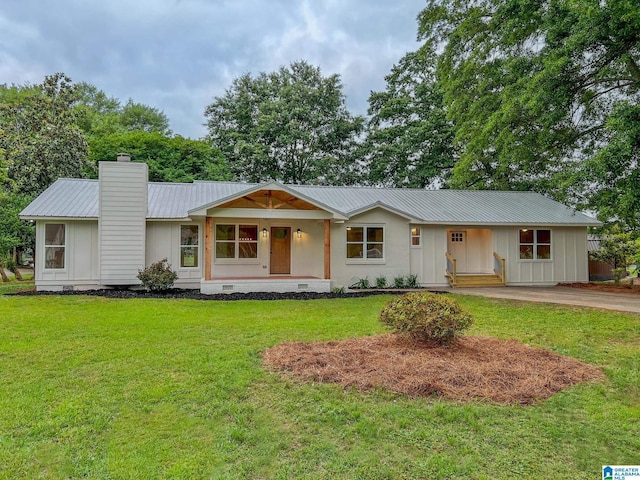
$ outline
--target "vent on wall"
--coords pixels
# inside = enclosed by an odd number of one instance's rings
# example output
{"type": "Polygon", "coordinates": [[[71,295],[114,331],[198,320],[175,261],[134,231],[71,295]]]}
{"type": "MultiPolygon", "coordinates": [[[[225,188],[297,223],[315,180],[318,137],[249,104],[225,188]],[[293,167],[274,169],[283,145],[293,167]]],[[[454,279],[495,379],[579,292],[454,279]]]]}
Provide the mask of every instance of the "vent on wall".
{"type": "Polygon", "coordinates": [[[297,290],[304,290],[309,288],[309,285],[305,283],[301,283],[303,284],[298,284],[297,288],[299,289],[297,290]]]}
{"type": "Polygon", "coordinates": [[[230,291],[234,290],[234,285],[230,284],[232,285],[222,285],[222,290],[225,291],[230,291]]]}

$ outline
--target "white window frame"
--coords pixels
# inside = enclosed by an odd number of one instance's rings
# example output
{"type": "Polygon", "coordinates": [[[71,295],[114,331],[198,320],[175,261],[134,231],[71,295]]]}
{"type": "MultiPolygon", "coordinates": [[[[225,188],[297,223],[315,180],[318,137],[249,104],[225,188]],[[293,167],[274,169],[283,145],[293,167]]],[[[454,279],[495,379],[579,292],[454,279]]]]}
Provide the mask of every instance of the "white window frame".
{"type": "Polygon", "coordinates": [[[553,262],[553,233],[551,228],[520,228],[517,230],[518,252],[518,261],[523,262],[553,262]],[[537,250],[540,245],[549,245],[549,258],[537,258],[537,250]],[[533,231],[533,242],[520,242],[520,233],[523,231],[533,231]],[[529,259],[525,258],[521,258],[521,248],[523,245],[532,247],[532,258],[529,259]],[[549,231],[549,243],[542,243],[538,242],[538,232],[543,230],[549,231]]]}
{"type": "Polygon", "coordinates": [[[180,224],[179,229],[179,250],[178,254],[180,269],[191,270],[195,270],[200,269],[201,262],[200,245],[200,233],[201,229],[199,224],[195,223],[191,223],[189,224],[180,224]],[[196,243],[191,245],[182,245],[182,227],[192,227],[194,226],[197,228],[196,243]],[[182,252],[183,248],[196,248],[196,266],[182,266],[182,252]]]}
{"type": "Polygon", "coordinates": [[[410,229],[410,244],[412,248],[418,248],[422,246],[422,228],[419,226],[411,226],[410,229]],[[417,243],[414,244],[414,239],[417,239],[417,243]],[[414,230],[418,231],[416,232],[418,233],[414,233],[414,230]]]}
{"type": "Polygon", "coordinates": [[[213,250],[212,254],[214,258],[214,263],[219,264],[256,264],[260,263],[260,238],[261,232],[257,223],[243,222],[221,222],[214,224],[214,229],[213,250]],[[230,243],[234,243],[234,257],[230,258],[218,258],[216,255],[216,247],[218,242],[230,243]],[[233,225],[235,229],[234,241],[222,240],[217,240],[217,227],[220,225],[233,225]],[[256,258],[239,258],[239,243],[256,243],[256,258]],[[239,234],[240,225],[255,227],[256,229],[256,241],[240,241],[239,234]]]}
{"type": "MultiPolygon", "coordinates": [[[[345,258],[347,264],[382,264],[386,263],[386,228],[384,224],[351,224],[346,227],[345,234],[345,258]],[[367,232],[368,228],[378,228],[382,229],[382,257],[374,258],[367,258],[366,256],[362,258],[348,258],[348,250],[347,246],[353,244],[363,244],[363,254],[366,255],[368,242],[367,241],[367,232]],[[363,242],[351,242],[347,241],[348,232],[346,231],[352,228],[363,228],[363,242]]],[[[370,242],[373,244],[377,244],[381,242],[370,242]]]]}
{"type": "Polygon", "coordinates": [[[67,257],[68,247],[67,249],[68,229],[68,225],[63,222],[48,222],[44,224],[43,241],[43,269],[49,271],[56,271],[60,272],[66,270],[68,261],[67,257]],[[64,245],[47,245],[47,234],[46,230],[48,225],[63,225],[64,241],[64,245]],[[47,248],[63,248],[63,267],[47,267],[47,248]]]}

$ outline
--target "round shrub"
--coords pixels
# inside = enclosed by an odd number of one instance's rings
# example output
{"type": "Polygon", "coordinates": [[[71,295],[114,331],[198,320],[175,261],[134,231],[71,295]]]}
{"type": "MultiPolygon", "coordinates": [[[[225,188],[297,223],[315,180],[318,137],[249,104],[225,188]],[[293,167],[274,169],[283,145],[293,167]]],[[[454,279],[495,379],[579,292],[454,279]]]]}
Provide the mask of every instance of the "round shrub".
{"type": "Polygon", "coordinates": [[[396,297],[387,303],[380,313],[380,321],[388,325],[397,333],[406,334],[415,340],[434,342],[443,345],[453,343],[460,334],[472,325],[473,319],[469,313],[462,309],[456,300],[444,295],[425,292],[412,292],[396,297]]]}
{"type": "Polygon", "coordinates": [[[166,258],[152,264],[139,272],[137,276],[142,283],[143,287],[148,291],[164,291],[170,289],[173,285],[178,276],[172,269],[166,258]]]}

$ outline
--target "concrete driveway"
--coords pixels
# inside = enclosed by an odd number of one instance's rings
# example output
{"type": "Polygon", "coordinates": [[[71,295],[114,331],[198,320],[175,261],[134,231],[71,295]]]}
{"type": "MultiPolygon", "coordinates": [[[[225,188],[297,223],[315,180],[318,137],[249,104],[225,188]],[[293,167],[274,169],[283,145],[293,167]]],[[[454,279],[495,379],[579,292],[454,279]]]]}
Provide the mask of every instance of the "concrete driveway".
{"type": "Polygon", "coordinates": [[[591,291],[568,287],[554,286],[556,287],[510,287],[488,288],[462,288],[447,290],[452,293],[518,300],[561,304],[635,313],[640,314],[640,295],[591,291]]]}

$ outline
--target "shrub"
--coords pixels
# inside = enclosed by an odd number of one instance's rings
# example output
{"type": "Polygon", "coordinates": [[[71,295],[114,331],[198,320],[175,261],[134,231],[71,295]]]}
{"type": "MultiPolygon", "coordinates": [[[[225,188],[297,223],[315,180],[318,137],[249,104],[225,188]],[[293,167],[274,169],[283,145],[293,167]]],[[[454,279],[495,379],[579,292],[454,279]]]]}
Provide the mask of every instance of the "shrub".
{"type": "Polygon", "coordinates": [[[394,282],[393,284],[395,288],[404,288],[405,286],[405,281],[404,276],[397,276],[394,278],[394,282]]]}
{"type": "Polygon", "coordinates": [[[420,286],[418,279],[418,275],[414,274],[409,274],[411,275],[407,275],[405,282],[406,287],[411,288],[419,288],[420,286]]]}
{"type": "Polygon", "coordinates": [[[387,281],[385,276],[378,276],[380,277],[376,277],[375,281],[377,289],[378,288],[386,288],[387,286],[387,281]]]}
{"type": "Polygon", "coordinates": [[[152,264],[144,269],[140,270],[137,276],[142,283],[143,287],[148,291],[162,291],[170,289],[173,285],[178,276],[172,269],[166,258],[152,264]]]}
{"type": "Polygon", "coordinates": [[[339,286],[341,287],[333,287],[331,291],[335,294],[344,294],[346,290],[344,286],[339,286]]]}
{"type": "Polygon", "coordinates": [[[396,333],[405,334],[416,340],[433,342],[443,345],[453,343],[460,334],[471,326],[473,322],[472,316],[461,308],[455,299],[439,294],[424,292],[412,292],[397,297],[388,302],[380,313],[380,321],[390,326],[396,333]]]}
{"type": "Polygon", "coordinates": [[[366,276],[365,278],[359,279],[352,285],[348,288],[357,289],[367,289],[371,287],[370,282],[366,276]]]}

